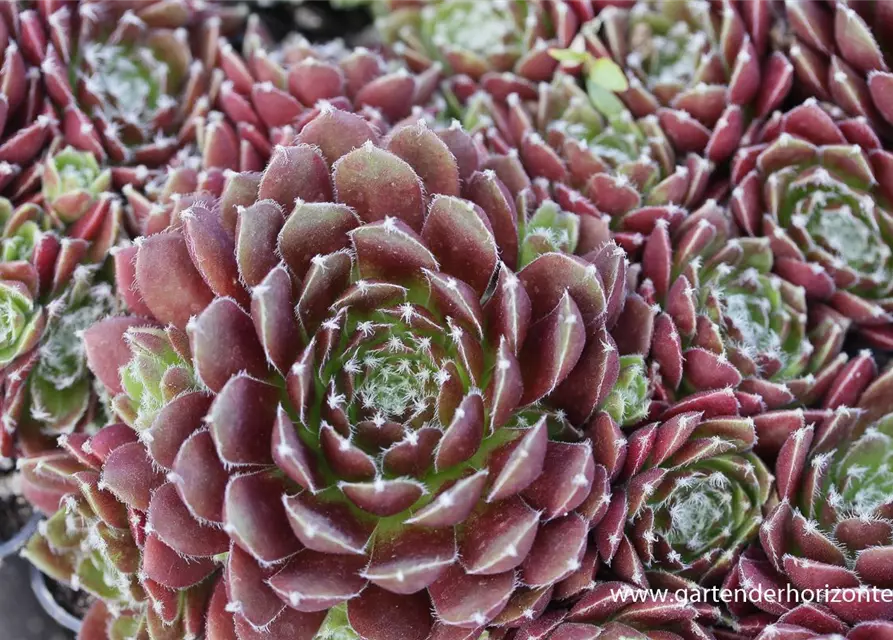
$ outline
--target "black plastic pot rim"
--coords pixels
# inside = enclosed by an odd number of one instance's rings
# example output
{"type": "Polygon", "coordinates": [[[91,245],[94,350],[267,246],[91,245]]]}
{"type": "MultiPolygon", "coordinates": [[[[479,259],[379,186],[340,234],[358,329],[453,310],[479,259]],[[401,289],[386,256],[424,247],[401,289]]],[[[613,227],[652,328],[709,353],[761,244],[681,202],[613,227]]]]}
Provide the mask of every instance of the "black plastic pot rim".
{"type": "Polygon", "coordinates": [[[38,601],[46,613],[50,617],[58,624],[76,633],[80,631],[82,620],[73,615],[62,607],[55,599],[49,589],[46,583],[49,578],[33,565],[30,568],[30,579],[31,587],[38,601]]]}
{"type": "Polygon", "coordinates": [[[42,518],[41,514],[35,513],[13,537],[0,543],[0,560],[15,554],[25,545],[30,537],[37,531],[38,525],[42,518]]]}

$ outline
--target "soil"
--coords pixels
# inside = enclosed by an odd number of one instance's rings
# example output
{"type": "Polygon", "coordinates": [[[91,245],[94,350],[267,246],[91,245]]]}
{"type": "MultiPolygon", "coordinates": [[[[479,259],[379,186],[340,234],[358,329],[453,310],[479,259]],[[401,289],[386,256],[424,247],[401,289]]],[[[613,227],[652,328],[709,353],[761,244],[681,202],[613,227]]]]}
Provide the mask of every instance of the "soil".
{"type": "Polygon", "coordinates": [[[79,619],[83,619],[93,601],[93,597],[82,590],[77,591],[64,584],[58,582],[48,577],[44,577],[48,589],[53,598],[61,607],[74,616],[79,619]]]}
{"type": "Polygon", "coordinates": [[[280,40],[291,31],[298,31],[312,42],[324,42],[337,38],[343,38],[351,45],[362,44],[357,39],[362,39],[362,35],[372,22],[369,10],[365,7],[335,9],[327,2],[280,2],[256,1],[251,3],[252,10],[258,14],[275,40],[280,40]]]}
{"type": "Polygon", "coordinates": [[[871,351],[879,371],[883,371],[893,363],[893,358],[891,354],[881,349],[873,348],[873,346],[859,336],[857,332],[852,331],[848,337],[844,345],[844,350],[850,357],[854,357],[866,350],[871,351]]]}
{"type": "Polygon", "coordinates": [[[33,515],[33,509],[21,495],[18,489],[18,473],[14,470],[0,470],[0,541],[9,540],[21,530],[33,515]]]}

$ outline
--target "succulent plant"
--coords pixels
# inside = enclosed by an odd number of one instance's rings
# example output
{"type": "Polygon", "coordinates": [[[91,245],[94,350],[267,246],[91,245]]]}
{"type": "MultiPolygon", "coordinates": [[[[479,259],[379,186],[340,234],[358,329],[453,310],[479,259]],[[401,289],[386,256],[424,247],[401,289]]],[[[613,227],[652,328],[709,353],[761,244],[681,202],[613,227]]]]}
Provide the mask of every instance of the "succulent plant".
{"type": "Polygon", "coordinates": [[[788,32],[788,53],[795,69],[799,87],[804,94],[836,104],[851,116],[861,116],[868,119],[887,136],[893,123],[891,100],[893,94],[893,77],[889,65],[889,54],[879,37],[893,29],[893,17],[884,3],[870,3],[839,1],[825,3],[808,0],[804,1],[788,1],[784,3],[788,32]]]}
{"type": "Polygon", "coordinates": [[[738,150],[733,163],[730,207],[745,234],[768,237],[776,260],[773,268],[777,274],[802,288],[820,311],[827,306],[849,319],[870,342],[883,349],[893,346],[890,297],[893,290],[893,219],[890,212],[891,187],[889,173],[893,158],[864,120],[840,118],[833,107],[826,110],[812,99],[782,115],[778,113],[761,128],[751,145],[738,150]]]}
{"type": "Polygon", "coordinates": [[[597,462],[604,466],[614,488],[606,514],[594,531],[592,552],[610,568],[610,573],[625,582],[645,589],[662,574],[671,574],[703,584],[719,584],[743,548],[753,539],[762,520],[762,511],[770,496],[772,476],[764,463],[751,451],[757,436],[752,419],[737,417],[738,403],[730,390],[700,394],[677,404],[657,421],[625,435],[610,417],[603,414],[591,422],[586,433],[595,444],[594,453],[597,462]]]}
{"type": "Polygon", "coordinates": [[[71,284],[48,307],[47,324],[44,334],[41,338],[33,368],[28,376],[27,391],[29,398],[23,409],[31,419],[41,424],[42,430],[48,430],[50,435],[71,432],[86,414],[97,409],[90,406],[93,382],[87,368],[80,334],[99,320],[114,312],[116,305],[111,288],[108,284],[96,281],[96,267],[79,267],[73,274],[71,284]]]}
{"type": "Polygon", "coordinates": [[[321,109],[330,106],[359,114],[384,135],[391,126],[410,115],[413,107],[425,105],[432,99],[440,76],[440,65],[417,74],[410,71],[401,61],[361,47],[352,49],[337,41],[321,44],[312,44],[299,34],[291,34],[281,43],[274,43],[257,20],[250,20],[240,53],[226,41],[221,44],[219,62],[224,78],[214,106],[227,116],[207,119],[207,126],[198,128],[204,168],[211,166],[247,171],[262,171],[276,144],[289,145],[304,126],[316,117],[321,109]]]}
{"type": "MultiPolygon", "coordinates": [[[[10,201],[4,198],[0,198],[0,224],[2,224],[2,238],[0,238],[0,264],[16,263],[29,261],[42,232],[46,230],[49,221],[39,206],[28,204],[15,208],[10,201]]],[[[9,270],[7,265],[2,269],[9,270]]]]}
{"type": "Polygon", "coordinates": [[[0,436],[0,457],[9,458],[54,448],[56,436],[88,428],[95,420],[101,423],[100,408],[86,364],[80,333],[117,309],[115,294],[101,270],[110,248],[119,239],[121,208],[117,198],[103,189],[109,184],[109,172],[100,171],[91,155],[68,149],[54,155],[51,149],[44,162],[44,193],[13,209],[9,201],[0,201],[0,217],[4,223],[0,269],[4,301],[3,321],[3,352],[0,358],[0,413],[3,427],[0,436]],[[37,203],[52,204],[47,211],[37,203]]]}
{"type": "MultiPolygon", "coordinates": [[[[524,253],[525,239],[504,199],[478,205],[457,195],[484,178],[463,150],[472,142],[459,128],[435,131],[422,124],[400,126],[378,147],[371,127],[356,114],[325,109],[299,133],[299,145],[277,148],[263,175],[231,174],[216,205],[198,199],[176,215],[170,228],[117,253],[119,291],[134,311],[171,329],[137,328],[148,320],[113,318],[85,332],[89,363],[112,397],[113,411],[133,429],[133,439],[112,452],[101,465],[98,486],[141,517],[133,538],[142,556],[136,580],[158,608],[151,581],[178,593],[209,578],[224,564],[224,607],[207,621],[249,638],[251,629],[302,626],[315,632],[329,609],[346,603],[348,623],[364,638],[385,638],[396,625],[406,637],[426,638],[433,625],[471,629],[517,626],[546,605],[552,586],[578,568],[589,527],[606,488],[580,427],[598,408],[625,422],[642,418],[650,400],[641,359],[620,359],[608,332],[623,305],[625,281],[623,253],[609,242],[581,257],[551,251],[524,253]],[[516,274],[500,261],[500,252],[531,259],[516,274]],[[456,157],[470,161],[472,172],[462,181],[456,157]]],[[[565,217],[553,211],[536,219],[540,230],[565,217]]]]}
{"type": "Polygon", "coordinates": [[[793,67],[781,53],[768,54],[767,48],[772,19],[769,3],[762,0],[741,3],[674,0],[641,0],[628,8],[609,7],[599,13],[598,18],[581,29],[579,46],[596,56],[612,58],[625,70],[630,85],[619,94],[637,119],[654,113],[679,152],[695,152],[716,163],[726,160],[738,146],[750,119],[766,117],[788,95],[793,79],[793,67]]]}
{"type": "Polygon", "coordinates": [[[44,319],[39,306],[34,299],[36,291],[30,285],[36,285],[36,274],[23,268],[21,277],[11,271],[20,265],[11,265],[3,264],[4,277],[2,286],[3,296],[3,338],[2,361],[4,368],[13,362],[20,355],[34,346],[44,326],[44,319]]]}
{"type": "Polygon", "coordinates": [[[50,577],[96,598],[84,621],[79,637],[94,639],[109,638],[197,638],[204,628],[204,616],[213,583],[209,581],[176,592],[166,589],[146,576],[137,577],[140,566],[140,545],[145,544],[145,535],[140,532],[146,515],[127,508],[105,489],[100,472],[104,462],[143,450],[134,431],[122,424],[106,426],[91,436],[76,434],[61,438],[59,450],[24,459],[19,465],[32,490],[25,493],[33,502],[50,514],[26,546],[23,555],[50,577]],[[144,607],[147,592],[153,596],[155,607],[144,607]]]}
{"type": "MultiPolygon", "coordinates": [[[[27,438],[26,449],[42,449],[60,433],[68,433],[91,421],[97,408],[92,379],[87,370],[80,333],[116,309],[115,296],[110,286],[104,282],[100,270],[111,244],[117,241],[121,215],[119,203],[108,193],[102,193],[77,222],[66,227],[56,211],[48,213],[34,203],[24,204],[12,211],[8,202],[4,203],[6,222],[2,244],[3,260],[0,264],[4,292],[2,376],[3,401],[0,407],[4,429],[0,441],[0,453],[6,457],[14,456],[16,436],[27,438]]],[[[74,203],[77,191],[67,192],[62,184],[56,191],[57,202],[74,203]]]]}
{"type": "Polygon", "coordinates": [[[23,496],[48,516],[24,553],[38,568],[94,598],[80,635],[85,640],[729,640],[885,639],[893,633],[893,605],[877,598],[826,602],[756,597],[750,589],[832,589],[855,596],[893,587],[893,367],[863,345],[893,352],[893,77],[884,37],[893,13],[884,2],[686,0],[388,1],[373,8],[379,41],[367,49],[275,29],[237,5],[195,0],[49,0],[0,2],[0,194],[0,312],[0,464],[17,463],[23,496]],[[711,600],[714,586],[747,590],[747,602],[711,600]]]}
{"type": "Polygon", "coordinates": [[[154,1],[136,4],[84,2],[49,4],[22,13],[23,28],[34,35],[30,53],[39,63],[48,94],[61,114],[61,130],[68,145],[93,154],[98,161],[120,164],[157,166],[166,162],[179,147],[194,137],[193,120],[207,112],[214,94],[210,68],[215,64],[217,38],[245,18],[242,9],[236,5],[154,1]],[[200,52],[198,58],[193,56],[193,50],[200,52]]]}
{"type": "MultiPolygon", "coordinates": [[[[876,593],[871,597],[870,588],[889,588],[893,536],[889,522],[893,499],[889,475],[893,428],[893,418],[889,413],[873,423],[850,420],[836,429],[814,429],[811,424],[792,433],[782,448],[777,463],[779,503],[767,517],[761,529],[760,540],[765,556],[743,557],[736,580],[745,584],[779,588],[789,581],[799,590],[827,591],[831,594],[824,602],[785,600],[774,603],[756,600],[753,604],[774,618],[761,637],[804,638],[833,633],[856,638],[871,630],[880,633],[889,628],[893,615],[892,606],[876,593]]],[[[889,381],[880,384],[889,394],[889,381]]],[[[888,395],[883,404],[889,409],[888,395]]]]}
{"type": "Polygon", "coordinates": [[[580,25],[593,17],[596,10],[590,3],[573,3],[561,1],[546,3],[527,3],[514,0],[504,3],[479,3],[466,0],[449,0],[405,6],[399,5],[378,20],[377,29],[412,66],[425,69],[436,62],[444,64],[452,76],[462,74],[477,79],[510,71],[532,82],[549,81],[558,63],[548,55],[549,47],[565,48],[569,46],[580,25]]]}
{"type": "Polygon", "coordinates": [[[809,404],[829,393],[847,359],[841,351],[848,324],[835,316],[825,316],[812,327],[807,324],[807,304],[805,290],[772,273],[774,258],[769,238],[739,237],[730,213],[711,200],[683,220],[660,220],[643,245],[637,289],[624,308],[623,319],[615,333],[621,353],[651,354],[662,391],[669,401],[689,393],[727,387],[736,390],[749,415],[795,403],[809,404]]]}
{"type": "Polygon", "coordinates": [[[13,457],[17,431],[26,428],[30,437],[40,441],[42,436],[52,436],[74,430],[82,419],[89,419],[92,389],[87,372],[79,333],[113,310],[113,295],[108,285],[94,284],[97,267],[78,264],[87,259],[90,246],[85,239],[58,236],[37,229],[45,215],[34,205],[24,205],[13,215],[21,219],[28,217],[20,229],[20,235],[6,241],[17,241],[15,260],[2,262],[3,313],[2,388],[3,392],[2,413],[3,430],[0,436],[0,455],[13,457]],[[29,252],[26,245],[33,242],[29,252]]]}
{"type": "Polygon", "coordinates": [[[44,203],[61,224],[68,224],[76,222],[85,216],[111,186],[111,170],[101,168],[93,155],[87,152],[78,151],[70,147],[49,156],[45,162],[42,180],[42,192],[44,203]]]}
{"type": "Polygon", "coordinates": [[[648,116],[636,121],[614,95],[591,83],[587,94],[570,75],[558,74],[550,85],[541,84],[538,88],[527,87],[516,77],[501,76],[499,83],[480,84],[461,107],[463,125],[482,133],[489,148],[498,154],[487,163],[514,192],[526,183],[517,177],[525,172],[532,177],[535,190],[554,200],[567,210],[581,215],[581,234],[594,243],[612,239],[633,254],[658,219],[683,217],[686,208],[700,204],[706,195],[712,164],[693,153],[679,158],[655,116],[648,116]]]}

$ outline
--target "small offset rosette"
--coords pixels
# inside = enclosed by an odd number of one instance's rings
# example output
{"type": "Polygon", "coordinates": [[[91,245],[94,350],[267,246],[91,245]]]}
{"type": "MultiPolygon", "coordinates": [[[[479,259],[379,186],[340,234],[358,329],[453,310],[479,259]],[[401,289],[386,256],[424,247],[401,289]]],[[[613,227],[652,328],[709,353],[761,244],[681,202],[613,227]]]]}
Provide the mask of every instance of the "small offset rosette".
{"type": "Polygon", "coordinates": [[[851,322],[865,338],[878,348],[892,348],[893,301],[893,219],[891,209],[893,156],[883,148],[878,138],[864,120],[843,118],[836,107],[826,107],[810,100],[786,113],[773,116],[760,131],[751,145],[736,152],[732,168],[731,210],[745,234],[768,237],[775,257],[774,271],[783,278],[804,288],[809,300],[824,303],[816,306],[819,312],[839,316],[851,322]]]}
{"type": "Polygon", "coordinates": [[[642,0],[629,7],[608,7],[601,11],[596,20],[582,27],[574,46],[595,56],[612,58],[624,71],[630,84],[619,96],[637,118],[655,114],[678,152],[696,152],[716,164],[728,159],[738,146],[751,120],[767,117],[785,98],[793,85],[794,68],[781,52],[769,53],[769,42],[773,19],[770,3],[764,0],[744,2],[691,2],[672,0],[660,2],[642,0]]]}

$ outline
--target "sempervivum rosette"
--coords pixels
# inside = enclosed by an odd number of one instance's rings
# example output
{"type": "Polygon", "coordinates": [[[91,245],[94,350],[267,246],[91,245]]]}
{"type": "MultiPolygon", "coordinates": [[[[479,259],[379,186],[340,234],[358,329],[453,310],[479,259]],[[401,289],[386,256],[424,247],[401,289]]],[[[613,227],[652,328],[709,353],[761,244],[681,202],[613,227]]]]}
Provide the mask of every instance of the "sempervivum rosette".
{"type": "Polygon", "coordinates": [[[387,40],[395,41],[394,49],[405,57],[412,66],[425,68],[437,62],[444,64],[452,75],[464,74],[475,79],[510,71],[532,82],[549,81],[558,63],[548,55],[549,47],[563,48],[570,45],[581,24],[593,18],[597,8],[588,2],[569,2],[527,3],[514,0],[504,3],[481,3],[464,0],[448,0],[436,2],[398,5],[393,10],[379,20],[377,27],[387,40]]]}
{"type": "Polygon", "coordinates": [[[112,180],[111,170],[102,168],[91,153],[67,147],[57,152],[51,148],[43,164],[40,200],[43,204],[51,221],[51,228],[67,237],[84,239],[91,243],[85,259],[92,263],[103,263],[110,249],[117,243],[120,235],[122,219],[121,203],[118,197],[109,192],[112,180]]]}
{"type": "Polygon", "coordinates": [[[117,308],[110,284],[102,282],[100,270],[112,245],[118,241],[121,221],[120,202],[104,190],[109,180],[108,171],[101,171],[90,155],[68,149],[48,157],[44,163],[43,192],[32,201],[14,209],[4,200],[1,270],[6,308],[3,314],[4,349],[0,362],[2,381],[0,452],[5,457],[40,451],[53,446],[56,436],[84,428],[96,418],[97,404],[92,378],[87,370],[80,333],[117,308]]]}
{"type": "MultiPolygon", "coordinates": [[[[778,621],[763,632],[763,637],[806,638],[834,634],[862,637],[869,631],[884,637],[893,629],[893,604],[873,588],[888,589],[892,586],[893,530],[890,523],[893,512],[893,487],[890,474],[893,445],[893,417],[889,413],[866,425],[864,419],[856,423],[857,429],[814,429],[811,425],[792,433],[780,452],[777,463],[778,490],[781,501],[763,523],[760,536],[765,558],[755,555],[743,558],[735,579],[746,586],[783,587],[787,580],[800,590],[827,591],[824,601],[786,599],[772,603],[765,599],[753,603],[778,621]]],[[[889,381],[879,380],[866,396],[881,391],[889,394],[889,381]]],[[[881,405],[890,408],[889,395],[881,398],[881,405]]]]}
{"type": "Polygon", "coordinates": [[[65,434],[86,426],[97,419],[96,413],[100,410],[93,388],[93,380],[87,368],[80,334],[101,318],[115,311],[117,306],[110,285],[97,280],[96,266],[79,266],[73,273],[69,284],[54,294],[50,292],[46,297],[53,299],[45,304],[46,324],[35,350],[15,364],[7,385],[3,410],[4,427],[11,430],[17,429],[20,437],[28,439],[65,434]]]}
{"type": "MultiPolygon", "coordinates": [[[[655,116],[647,116],[637,121],[611,93],[604,92],[595,99],[578,86],[575,78],[561,73],[551,83],[528,89],[517,77],[502,76],[499,86],[484,86],[467,97],[463,106],[463,124],[481,132],[489,148],[498,154],[485,165],[493,169],[510,188],[525,183],[513,177],[522,168],[533,178],[534,188],[549,195],[564,208],[579,214],[592,228],[591,234],[613,239],[632,253],[658,220],[684,218],[685,208],[702,203],[713,165],[695,153],[678,156],[655,116]]],[[[609,72],[620,73],[616,66],[609,65],[609,72]]],[[[595,61],[583,55],[582,60],[595,61]]],[[[594,79],[589,85],[596,89],[594,79]]]]}
{"type": "Polygon", "coordinates": [[[77,151],[70,146],[57,153],[52,154],[45,163],[42,179],[42,193],[44,202],[50,211],[55,214],[61,223],[72,223],[82,218],[95,203],[101,194],[111,187],[111,171],[107,169],[103,170],[92,154],[77,151]]]}
{"type": "Polygon", "coordinates": [[[689,2],[682,0],[641,0],[629,8],[610,7],[600,13],[597,20],[582,27],[579,48],[585,47],[596,57],[611,57],[625,70],[630,86],[619,94],[637,118],[654,113],[678,150],[697,152],[715,163],[727,159],[738,145],[750,118],[766,116],[781,103],[790,89],[793,77],[793,67],[781,53],[766,55],[772,18],[769,3],[763,0],[748,2],[689,2]]]}
{"type": "Polygon", "coordinates": [[[800,87],[808,94],[837,105],[853,116],[864,116],[888,131],[888,123],[893,123],[893,109],[890,104],[893,93],[893,77],[889,65],[889,53],[877,40],[893,27],[893,15],[885,3],[874,3],[839,1],[825,3],[812,0],[790,1],[784,2],[787,25],[792,33],[788,49],[800,87]]]}
{"type": "MultiPolygon", "coordinates": [[[[764,463],[751,452],[757,436],[752,419],[738,417],[738,402],[730,390],[704,393],[682,401],[664,413],[660,420],[624,435],[609,415],[601,414],[589,424],[587,434],[593,442],[596,460],[605,467],[614,487],[606,515],[596,527],[590,553],[609,566],[610,575],[643,588],[662,585],[675,577],[701,584],[718,584],[735,562],[741,549],[755,537],[770,493],[772,477],[764,463]]],[[[600,599],[592,593],[582,599],[600,599]]]]}
{"type": "Polygon", "coordinates": [[[891,294],[893,290],[893,225],[890,206],[893,155],[882,149],[878,139],[863,119],[836,119],[813,100],[769,120],[753,142],[736,154],[732,169],[733,188],[730,207],[745,234],[769,237],[775,259],[774,270],[782,277],[805,288],[808,297],[825,303],[855,324],[867,339],[882,349],[893,346],[891,294]]]}
{"type": "Polygon", "coordinates": [[[737,390],[748,414],[781,407],[796,401],[808,404],[828,392],[847,360],[840,352],[847,325],[834,317],[823,317],[813,328],[808,327],[805,290],[771,273],[774,259],[770,239],[739,237],[730,213],[710,200],[682,222],[673,225],[661,219],[643,245],[636,293],[630,297],[615,335],[621,352],[649,355],[656,366],[655,375],[664,394],[671,400],[695,392],[726,387],[737,390]]]}
{"type": "MultiPolygon", "coordinates": [[[[114,450],[101,465],[101,486],[125,504],[138,525],[133,538],[142,553],[138,581],[156,610],[165,596],[199,584],[225,566],[208,618],[208,627],[251,639],[262,629],[272,637],[310,638],[326,617],[346,616],[350,626],[365,638],[426,638],[432,634],[517,626],[542,612],[553,586],[579,568],[591,520],[601,517],[607,476],[597,471],[590,443],[576,427],[602,406],[618,419],[641,417],[647,398],[640,367],[621,361],[607,331],[620,311],[626,282],[622,252],[609,243],[581,258],[550,252],[537,256],[516,275],[501,263],[499,254],[507,223],[505,206],[477,206],[454,195],[462,183],[450,147],[428,128],[416,124],[393,132],[385,150],[369,142],[352,150],[304,145],[279,148],[251,195],[235,174],[213,209],[197,202],[179,214],[172,229],[146,238],[132,251],[131,275],[117,274],[133,310],[180,329],[125,329],[147,321],[112,319],[86,332],[90,365],[114,396],[114,409],[140,437],[114,450]],[[247,196],[234,205],[232,189],[247,196]]],[[[455,146],[462,131],[440,132],[455,146]]]]}
{"type": "MultiPolygon", "coordinates": [[[[79,637],[91,640],[107,638],[198,638],[203,632],[212,581],[199,578],[177,590],[165,587],[140,571],[141,548],[152,543],[146,539],[144,510],[150,506],[150,486],[131,486],[128,502],[138,506],[128,507],[106,489],[102,472],[106,461],[111,468],[127,459],[129,470],[137,474],[157,474],[133,430],[121,423],[106,426],[90,436],[78,432],[60,439],[58,450],[24,459],[19,465],[27,483],[26,494],[31,502],[47,513],[48,517],[28,543],[22,555],[54,579],[92,596],[94,603],[86,617],[79,637]],[[149,597],[153,606],[145,606],[149,597]]],[[[171,570],[181,569],[179,580],[187,583],[207,569],[208,561],[196,561],[184,571],[181,557],[173,555],[169,559],[171,570]]],[[[158,335],[147,331],[133,336],[133,346],[138,350],[144,339],[155,347],[166,338],[163,332],[158,335]]],[[[223,536],[222,532],[205,532],[205,538],[194,542],[193,550],[209,548],[223,536]]],[[[118,323],[128,323],[130,318],[117,318],[118,323]]],[[[152,391],[161,395],[157,385],[152,391]]]]}
{"type": "MultiPolygon", "coordinates": [[[[3,429],[0,438],[0,453],[7,458],[16,455],[16,435],[26,439],[25,449],[41,450],[46,447],[45,437],[72,431],[90,418],[96,407],[92,394],[92,383],[87,371],[79,333],[113,310],[114,304],[110,286],[96,283],[96,267],[81,265],[89,251],[89,243],[82,239],[58,237],[44,232],[33,248],[29,259],[3,263],[0,268],[3,274],[3,297],[2,410],[3,429]]],[[[16,213],[23,216],[28,209],[20,209],[16,213]]]]}
{"type": "Polygon", "coordinates": [[[4,260],[0,264],[4,301],[2,343],[0,362],[4,370],[19,356],[30,349],[39,337],[43,324],[35,299],[39,285],[39,276],[31,262],[34,250],[46,225],[46,217],[41,209],[35,205],[27,204],[14,210],[10,202],[3,198],[0,202],[3,220],[2,256],[4,260]]]}
{"type": "Polygon", "coordinates": [[[127,4],[83,1],[72,3],[45,3],[22,14],[23,27],[35,36],[31,54],[40,62],[47,91],[62,115],[61,129],[67,143],[93,154],[99,161],[156,166],[167,161],[178,147],[192,135],[188,122],[209,109],[207,94],[212,88],[210,67],[215,63],[217,38],[221,31],[241,22],[240,10],[222,5],[199,9],[197,4],[182,2],[147,2],[132,6],[127,4]],[[192,53],[200,51],[198,60],[192,53]]]}

